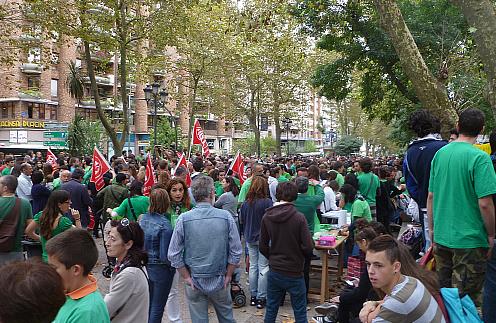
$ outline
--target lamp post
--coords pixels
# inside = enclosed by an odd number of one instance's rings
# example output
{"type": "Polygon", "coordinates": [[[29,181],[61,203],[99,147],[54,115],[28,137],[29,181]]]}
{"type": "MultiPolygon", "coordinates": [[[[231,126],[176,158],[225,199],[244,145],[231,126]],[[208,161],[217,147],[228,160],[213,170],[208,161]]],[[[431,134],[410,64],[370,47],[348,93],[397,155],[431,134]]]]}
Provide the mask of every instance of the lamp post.
{"type": "Polygon", "coordinates": [[[175,133],[175,148],[177,151],[177,123],[174,116],[170,110],[166,106],[168,96],[168,92],[163,89],[160,89],[160,84],[155,82],[151,85],[147,85],[144,89],[145,95],[145,100],[147,101],[147,105],[153,98],[154,106],[154,125],[153,123],[154,131],[154,146],[153,144],[154,149],[153,153],[154,159],[156,156],[157,134],[157,108],[160,102],[162,106],[169,114],[174,121],[175,133]]]}
{"type": "Polygon", "coordinates": [[[292,125],[292,121],[288,116],[284,117],[283,122],[285,125],[287,133],[287,155],[289,158],[290,153],[289,140],[289,130],[291,123],[292,125]]]}

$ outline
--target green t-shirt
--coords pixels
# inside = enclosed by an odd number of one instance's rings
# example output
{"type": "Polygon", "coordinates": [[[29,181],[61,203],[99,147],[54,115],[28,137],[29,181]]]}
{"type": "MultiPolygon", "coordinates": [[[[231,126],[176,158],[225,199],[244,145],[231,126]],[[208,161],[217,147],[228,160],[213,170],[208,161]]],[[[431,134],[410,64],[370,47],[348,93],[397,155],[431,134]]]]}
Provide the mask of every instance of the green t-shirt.
{"type": "Polygon", "coordinates": [[[127,197],[118,207],[113,210],[119,215],[113,218],[119,220],[125,217],[132,221],[137,221],[138,217],[142,214],[148,212],[149,206],[149,197],[145,196],[138,195],[130,198],[130,201],[134,209],[136,217],[134,217],[129,204],[127,197]]]}
{"type": "Polygon", "coordinates": [[[317,207],[324,201],[325,195],[323,190],[320,185],[311,186],[315,188],[315,194],[311,196],[305,192],[304,194],[298,193],[298,196],[294,203],[296,209],[304,215],[306,219],[309,230],[312,234],[312,236],[315,231],[315,218],[317,218],[316,211],[317,207]]]}
{"type": "Polygon", "coordinates": [[[215,193],[217,198],[224,193],[224,190],[220,181],[216,181],[215,183],[214,181],[215,193]]]}
{"type": "Polygon", "coordinates": [[[351,214],[354,221],[357,218],[365,218],[368,222],[372,221],[372,218],[369,204],[365,201],[359,200],[361,199],[356,199],[351,206],[351,214]]]}
{"type": "Polygon", "coordinates": [[[239,190],[241,187],[241,185],[239,179],[236,177],[232,177],[235,183],[239,190]]]}
{"type": "Polygon", "coordinates": [[[455,141],[441,148],[432,159],[429,186],[429,192],[434,193],[433,206],[434,230],[434,241],[439,244],[450,248],[471,248],[488,247],[487,234],[479,208],[478,199],[491,195],[496,193],[496,175],[489,155],[469,143],[455,141]]]}
{"type": "Polygon", "coordinates": [[[1,174],[2,176],[7,175],[11,175],[12,170],[13,168],[6,167],[2,170],[1,174]]]}
{"type": "Polygon", "coordinates": [[[53,180],[53,190],[56,190],[60,188],[61,186],[61,179],[59,178],[57,178],[53,180]]]}
{"type": "Polygon", "coordinates": [[[176,205],[173,203],[171,203],[171,205],[167,214],[167,217],[171,223],[172,227],[175,228],[176,223],[178,219],[181,214],[186,212],[190,210],[189,209],[182,205],[176,205]]]}
{"type": "Polygon", "coordinates": [[[85,185],[88,185],[89,182],[92,174],[92,168],[91,166],[87,166],[85,170],[85,173],[83,179],[81,183],[85,185]]]}
{"type": "Polygon", "coordinates": [[[290,180],[285,176],[283,175],[285,174],[282,175],[278,178],[277,179],[279,183],[283,182],[287,182],[290,180]]]}
{"type": "MultiPolygon", "coordinates": [[[[58,224],[56,228],[52,231],[52,235],[51,236],[53,237],[71,228],[72,227],[72,223],[70,219],[64,216],[63,215],[60,219],[58,224]]],[[[48,257],[46,253],[46,246],[47,240],[43,237],[40,234],[40,239],[42,247],[42,258],[44,262],[48,262],[48,257]]],[[[34,221],[38,224],[43,211],[39,211],[34,217],[34,221]]]]}
{"type": "Polygon", "coordinates": [[[372,206],[376,205],[376,199],[377,191],[380,186],[379,178],[371,172],[367,173],[359,173],[357,177],[359,185],[359,190],[361,194],[369,204],[372,206]]]}
{"type": "Polygon", "coordinates": [[[109,323],[110,320],[107,308],[103,299],[98,290],[97,290],[79,299],[75,300],[69,297],[66,298],[66,301],[59,311],[53,323],[79,323],[83,322],[100,323],[109,323]]]}
{"type": "Polygon", "coordinates": [[[240,192],[238,196],[238,201],[239,203],[243,203],[246,199],[246,196],[248,192],[251,185],[252,180],[253,179],[250,178],[246,179],[241,188],[240,192]]]}
{"type": "Polygon", "coordinates": [[[334,170],[333,170],[336,174],[336,182],[338,183],[339,187],[342,187],[343,186],[345,181],[344,176],[340,173],[334,170]]]}
{"type": "MultiPolygon", "coordinates": [[[[32,219],[33,217],[31,204],[25,199],[21,199],[20,212],[15,242],[15,246],[13,252],[22,252],[22,238],[23,238],[27,220],[32,219]]],[[[0,221],[4,219],[4,217],[10,213],[15,204],[16,197],[0,197],[0,221]]]]}

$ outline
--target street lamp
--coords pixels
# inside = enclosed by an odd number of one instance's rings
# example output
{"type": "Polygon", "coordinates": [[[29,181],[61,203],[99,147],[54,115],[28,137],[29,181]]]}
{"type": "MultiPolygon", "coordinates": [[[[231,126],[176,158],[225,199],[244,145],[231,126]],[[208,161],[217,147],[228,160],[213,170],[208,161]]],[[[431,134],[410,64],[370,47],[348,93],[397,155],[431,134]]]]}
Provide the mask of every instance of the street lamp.
{"type": "Polygon", "coordinates": [[[290,125],[292,124],[292,120],[288,117],[284,117],[283,122],[286,128],[287,134],[287,155],[289,158],[290,153],[289,140],[289,135],[290,125]]]}
{"type": "Polygon", "coordinates": [[[145,100],[147,101],[147,105],[153,98],[154,106],[154,159],[156,156],[157,134],[157,109],[159,102],[166,111],[167,111],[174,123],[175,133],[175,151],[178,147],[177,136],[177,123],[174,116],[170,110],[166,106],[168,96],[168,92],[160,88],[160,84],[156,83],[151,84],[153,85],[148,85],[144,88],[145,96],[145,100]]]}

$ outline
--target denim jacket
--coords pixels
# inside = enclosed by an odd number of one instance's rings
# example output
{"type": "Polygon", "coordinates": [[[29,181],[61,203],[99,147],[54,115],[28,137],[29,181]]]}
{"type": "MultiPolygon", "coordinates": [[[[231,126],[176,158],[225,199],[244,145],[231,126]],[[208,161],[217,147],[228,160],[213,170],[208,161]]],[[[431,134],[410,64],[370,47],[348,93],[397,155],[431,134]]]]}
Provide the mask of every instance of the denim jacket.
{"type": "Polygon", "coordinates": [[[148,254],[148,264],[164,264],[171,265],[167,257],[168,250],[173,231],[172,225],[168,219],[166,214],[151,213],[147,213],[142,216],[139,223],[144,232],[144,247],[148,254]]]}

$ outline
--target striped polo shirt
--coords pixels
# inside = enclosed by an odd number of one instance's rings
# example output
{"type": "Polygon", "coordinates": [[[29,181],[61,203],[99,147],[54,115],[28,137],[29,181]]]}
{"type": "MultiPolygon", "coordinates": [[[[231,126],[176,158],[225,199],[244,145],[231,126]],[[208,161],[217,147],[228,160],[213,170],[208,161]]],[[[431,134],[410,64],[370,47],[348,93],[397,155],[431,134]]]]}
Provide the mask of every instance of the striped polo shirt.
{"type": "Polygon", "coordinates": [[[386,296],[377,317],[372,321],[373,323],[386,322],[395,322],[436,323],[446,323],[442,312],[434,298],[420,281],[415,278],[408,276],[403,276],[403,280],[394,287],[390,295],[386,296]]]}

